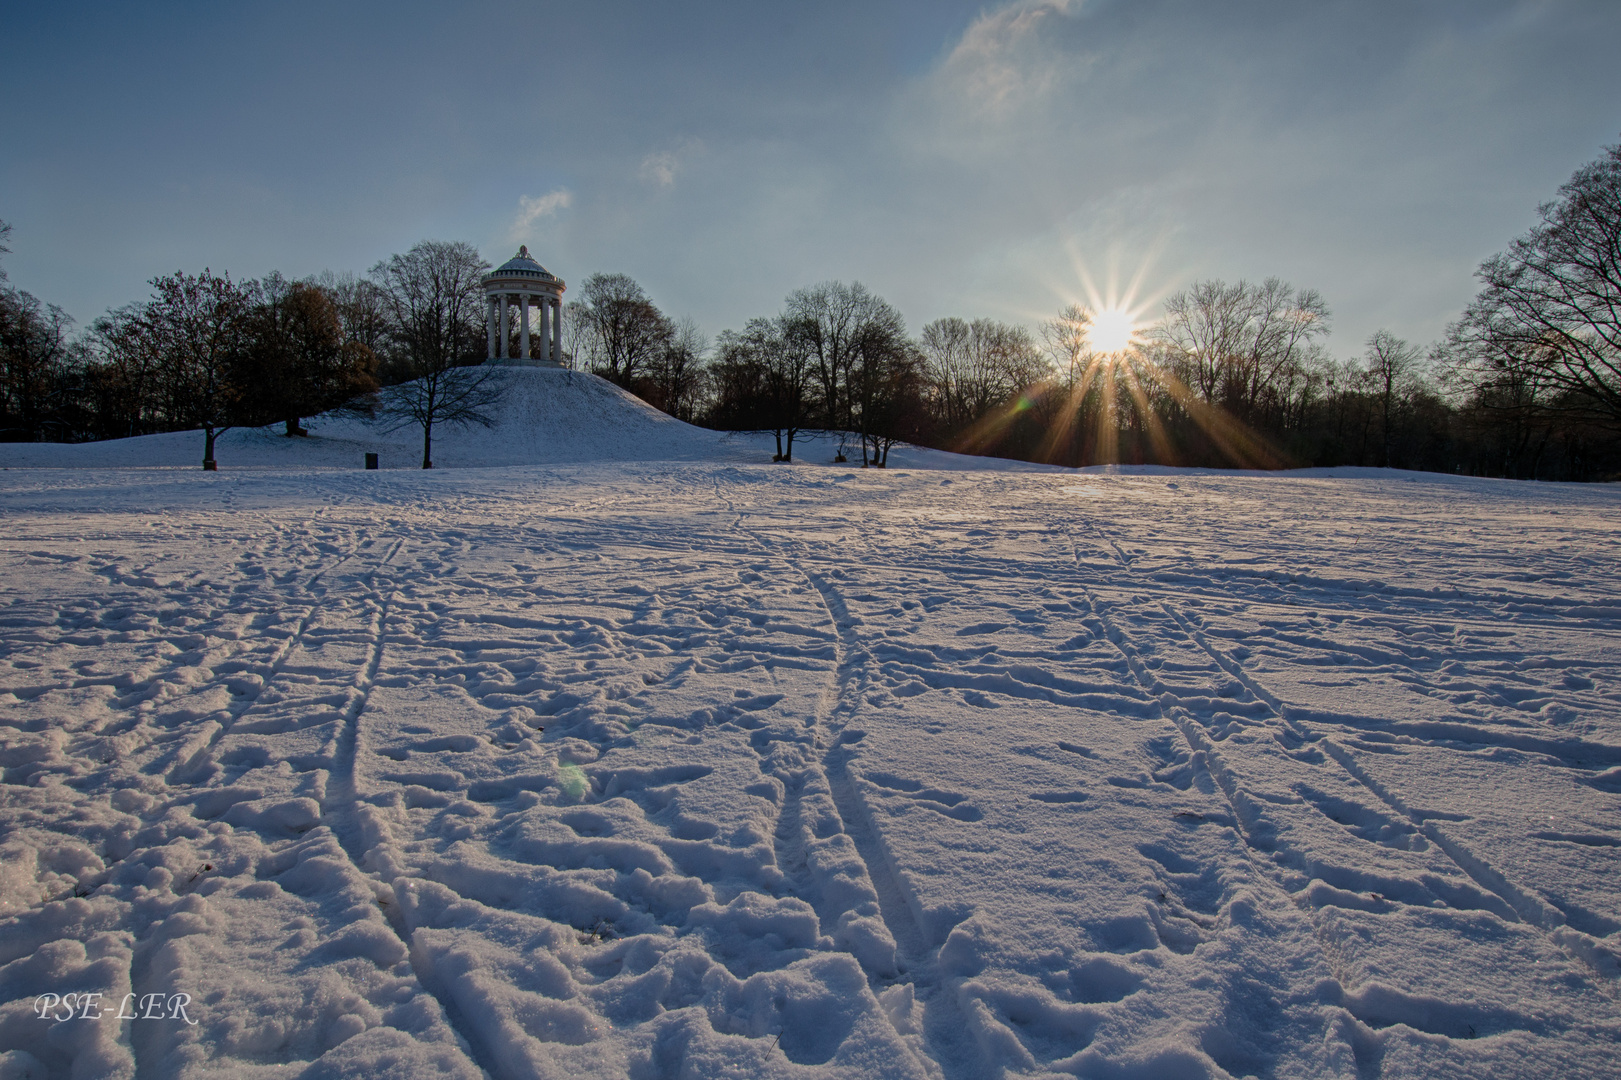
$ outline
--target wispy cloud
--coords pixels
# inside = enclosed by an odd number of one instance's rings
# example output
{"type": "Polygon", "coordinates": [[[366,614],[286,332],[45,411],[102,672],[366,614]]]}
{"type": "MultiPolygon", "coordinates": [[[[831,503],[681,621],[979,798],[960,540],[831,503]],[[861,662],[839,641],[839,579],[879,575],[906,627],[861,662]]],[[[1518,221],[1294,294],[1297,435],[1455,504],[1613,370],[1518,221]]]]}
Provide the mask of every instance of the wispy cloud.
{"type": "Polygon", "coordinates": [[[678,154],[673,151],[659,151],[647,155],[642,161],[640,168],[640,175],[643,181],[661,187],[668,187],[673,184],[682,163],[678,154]]]}
{"type": "Polygon", "coordinates": [[[538,197],[520,196],[519,211],[513,221],[509,233],[511,241],[528,240],[534,223],[541,218],[553,216],[559,211],[572,205],[572,193],[562,187],[538,197]]]}
{"type": "Polygon", "coordinates": [[[1001,113],[1031,99],[1043,98],[1053,88],[1065,59],[1074,64],[1074,58],[1055,55],[1042,46],[1056,24],[1080,9],[1082,0],[1017,0],[1003,7],[980,14],[942,64],[938,75],[948,87],[978,111],[1001,113]]]}
{"type": "Polygon", "coordinates": [[[675,146],[649,153],[642,159],[639,169],[639,176],[644,183],[661,188],[671,187],[692,161],[704,151],[705,145],[702,140],[694,138],[679,139],[675,146]]]}

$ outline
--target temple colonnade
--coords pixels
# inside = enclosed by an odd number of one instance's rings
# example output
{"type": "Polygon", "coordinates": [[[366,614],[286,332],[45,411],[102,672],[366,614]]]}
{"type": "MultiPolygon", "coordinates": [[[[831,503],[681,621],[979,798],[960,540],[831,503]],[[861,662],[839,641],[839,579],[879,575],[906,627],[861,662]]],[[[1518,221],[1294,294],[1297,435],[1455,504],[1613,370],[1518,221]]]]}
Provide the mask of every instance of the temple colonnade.
{"type": "Polygon", "coordinates": [[[487,364],[513,363],[527,366],[562,367],[566,364],[562,346],[562,296],[566,285],[531,257],[524,245],[516,256],[483,277],[483,288],[486,300],[487,364]],[[538,313],[538,333],[531,333],[531,309],[538,313]],[[511,354],[515,320],[518,339],[516,355],[511,354]]]}
{"type": "Polygon", "coordinates": [[[487,318],[488,358],[537,360],[562,364],[561,298],[553,295],[503,291],[487,297],[487,318]],[[516,356],[508,356],[515,318],[520,342],[516,356]],[[537,333],[531,334],[531,308],[536,310],[537,333]],[[532,341],[537,338],[539,344],[532,348],[532,341]]]}

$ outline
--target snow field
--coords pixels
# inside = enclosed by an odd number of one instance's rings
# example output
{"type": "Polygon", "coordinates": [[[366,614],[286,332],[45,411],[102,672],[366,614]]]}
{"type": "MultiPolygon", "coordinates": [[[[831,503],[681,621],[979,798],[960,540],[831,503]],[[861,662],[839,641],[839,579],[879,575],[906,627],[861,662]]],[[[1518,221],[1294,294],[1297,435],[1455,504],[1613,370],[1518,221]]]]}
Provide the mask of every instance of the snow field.
{"type": "Polygon", "coordinates": [[[648,463],[394,473],[18,470],[2,473],[0,760],[0,1072],[65,1076],[923,1077],[1596,1076],[1615,1068],[1621,945],[1621,611],[1616,489],[1402,476],[1013,473],[648,463]],[[191,993],[197,1022],[39,1019],[37,993],[191,993]]]}

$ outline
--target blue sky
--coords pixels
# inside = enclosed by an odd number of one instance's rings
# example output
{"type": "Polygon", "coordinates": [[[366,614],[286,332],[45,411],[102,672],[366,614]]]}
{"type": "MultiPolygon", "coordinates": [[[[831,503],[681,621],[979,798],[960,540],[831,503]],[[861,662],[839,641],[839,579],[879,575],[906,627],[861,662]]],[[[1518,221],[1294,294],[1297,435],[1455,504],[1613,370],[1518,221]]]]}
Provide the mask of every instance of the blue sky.
{"type": "Polygon", "coordinates": [[[1322,291],[1335,312],[1332,351],[1351,357],[1380,326],[1422,343],[1434,339],[1474,292],[1473,268],[1523,230],[1573,170],[1621,138],[1621,3],[1593,2],[1209,3],[1113,2],[614,3],[8,5],[0,46],[0,217],[13,223],[10,283],[63,306],[81,322],[146,294],[145,280],[176,269],[298,275],[365,268],[422,238],[468,239],[496,263],[523,244],[571,283],[599,270],[632,274],[670,315],[694,317],[708,334],[778,309],[787,291],[824,279],[860,280],[899,306],[913,329],[945,314],[1035,323],[1071,300],[1132,298],[1151,315],[1156,299],[1201,277],[1278,277],[1322,291]]]}

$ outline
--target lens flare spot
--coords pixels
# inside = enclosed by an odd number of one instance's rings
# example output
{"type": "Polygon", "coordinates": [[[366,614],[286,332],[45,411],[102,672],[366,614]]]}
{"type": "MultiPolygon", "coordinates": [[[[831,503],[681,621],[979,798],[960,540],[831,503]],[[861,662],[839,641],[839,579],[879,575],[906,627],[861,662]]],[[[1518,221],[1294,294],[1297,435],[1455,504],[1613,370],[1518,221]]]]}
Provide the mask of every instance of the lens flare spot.
{"type": "Polygon", "coordinates": [[[559,769],[559,785],[565,794],[571,799],[578,800],[584,796],[590,785],[587,776],[579,766],[571,763],[562,765],[559,769]]]}

